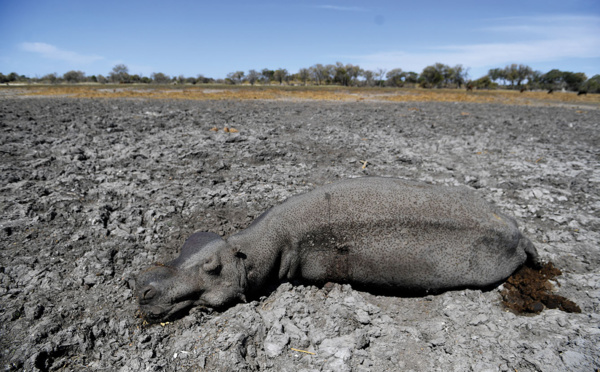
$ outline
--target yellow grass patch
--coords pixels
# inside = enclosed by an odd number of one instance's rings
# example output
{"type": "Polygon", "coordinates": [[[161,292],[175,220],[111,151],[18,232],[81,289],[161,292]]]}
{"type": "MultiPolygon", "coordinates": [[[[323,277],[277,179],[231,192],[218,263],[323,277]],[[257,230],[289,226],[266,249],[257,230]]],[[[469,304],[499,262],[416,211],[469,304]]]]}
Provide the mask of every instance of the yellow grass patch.
{"type": "Polygon", "coordinates": [[[0,88],[0,93],[4,96],[16,95],[25,96],[58,96],[82,98],[122,98],[157,99],[215,100],[299,100],[366,102],[379,101],[402,102],[464,102],[533,105],[582,104],[589,106],[600,106],[600,95],[594,94],[579,96],[574,92],[555,92],[549,95],[545,91],[535,92],[525,92],[500,90],[480,91],[470,91],[454,89],[384,88],[353,88],[330,86],[291,87],[287,86],[253,86],[205,85],[190,86],[118,85],[84,85],[34,86],[6,87],[0,88]]]}

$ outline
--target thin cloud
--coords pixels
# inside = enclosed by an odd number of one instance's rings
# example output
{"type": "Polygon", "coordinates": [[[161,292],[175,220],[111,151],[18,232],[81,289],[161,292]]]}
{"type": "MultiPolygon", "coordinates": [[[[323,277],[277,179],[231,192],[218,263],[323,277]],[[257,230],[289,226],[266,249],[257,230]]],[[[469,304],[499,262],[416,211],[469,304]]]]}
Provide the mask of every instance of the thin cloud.
{"type": "Polygon", "coordinates": [[[495,22],[503,24],[513,23],[518,24],[526,24],[545,23],[554,26],[558,24],[588,23],[593,24],[597,24],[600,19],[600,16],[588,15],[562,14],[546,14],[548,15],[526,16],[512,16],[508,17],[486,18],[483,20],[486,22],[495,22]]]}
{"type": "Polygon", "coordinates": [[[507,17],[489,21],[496,24],[482,28],[481,31],[486,31],[494,33],[503,34],[518,33],[519,35],[534,36],[551,37],[569,35],[584,35],[589,32],[594,32],[597,36],[600,32],[600,17],[596,16],[560,15],[550,15],[546,16],[520,17],[507,17]]]}
{"type": "Polygon", "coordinates": [[[90,64],[96,61],[104,59],[104,57],[93,55],[83,55],[75,52],[63,50],[60,49],[55,46],[49,44],[38,42],[25,42],[20,45],[21,49],[25,51],[39,54],[44,58],[55,60],[64,61],[74,65],[83,65],[90,64]]]}
{"type": "Polygon", "coordinates": [[[381,67],[392,68],[400,67],[406,70],[420,71],[428,65],[439,62],[451,65],[462,64],[467,67],[478,68],[494,66],[510,63],[538,63],[577,58],[600,58],[600,17],[586,16],[550,16],[529,18],[515,17],[494,20],[496,23],[503,23],[482,29],[491,33],[490,42],[459,45],[444,45],[413,51],[404,50],[383,52],[351,57],[363,67],[370,69],[381,67]]]}
{"type": "Polygon", "coordinates": [[[368,10],[367,9],[359,7],[350,7],[331,5],[319,5],[321,6],[316,6],[316,8],[323,9],[339,11],[364,12],[368,10]]]}

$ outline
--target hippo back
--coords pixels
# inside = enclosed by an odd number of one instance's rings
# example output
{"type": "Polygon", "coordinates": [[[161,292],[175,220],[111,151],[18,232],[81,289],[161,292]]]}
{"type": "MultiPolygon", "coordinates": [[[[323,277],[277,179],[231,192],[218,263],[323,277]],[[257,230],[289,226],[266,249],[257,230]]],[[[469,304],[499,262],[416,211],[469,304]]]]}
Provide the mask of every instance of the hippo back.
{"type": "Polygon", "coordinates": [[[515,221],[465,188],[437,186],[393,178],[358,178],[335,183],[289,199],[269,212],[269,230],[277,231],[289,242],[289,252],[283,255],[282,265],[286,265],[287,278],[300,278],[312,281],[334,281],[381,287],[397,287],[409,289],[440,289],[464,286],[484,286],[504,279],[525,262],[527,256],[522,246],[529,241],[520,234],[515,221]]]}

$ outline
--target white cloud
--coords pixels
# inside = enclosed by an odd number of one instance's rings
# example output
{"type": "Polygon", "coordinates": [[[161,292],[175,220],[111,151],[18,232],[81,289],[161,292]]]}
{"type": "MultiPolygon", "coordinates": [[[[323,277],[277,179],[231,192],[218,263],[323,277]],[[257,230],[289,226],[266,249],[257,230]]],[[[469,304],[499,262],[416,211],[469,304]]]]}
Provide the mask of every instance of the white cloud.
{"type": "Polygon", "coordinates": [[[450,65],[461,64],[467,67],[478,68],[503,65],[509,63],[523,63],[527,64],[557,61],[563,59],[586,58],[600,58],[600,17],[586,16],[551,16],[526,18],[515,17],[492,20],[496,25],[485,28],[477,32],[487,31],[491,33],[489,42],[485,43],[443,45],[412,51],[405,50],[389,51],[351,57],[362,67],[367,69],[400,67],[405,70],[420,71],[428,65],[438,62],[450,65]]]}
{"type": "Polygon", "coordinates": [[[36,53],[45,58],[50,59],[64,61],[74,65],[84,65],[92,63],[96,61],[104,59],[104,57],[93,55],[83,55],[75,52],[63,50],[49,44],[38,42],[25,42],[20,45],[21,49],[28,52],[36,53]]]}

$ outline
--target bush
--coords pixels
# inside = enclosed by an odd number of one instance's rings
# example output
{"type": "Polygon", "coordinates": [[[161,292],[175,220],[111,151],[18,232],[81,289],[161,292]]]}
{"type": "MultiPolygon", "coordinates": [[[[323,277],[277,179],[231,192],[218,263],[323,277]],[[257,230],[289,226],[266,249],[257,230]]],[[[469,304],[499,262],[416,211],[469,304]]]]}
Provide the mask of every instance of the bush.
{"type": "Polygon", "coordinates": [[[581,86],[581,91],[584,91],[590,93],[600,93],[600,75],[596,75],[584,82],[581,86]]]}

